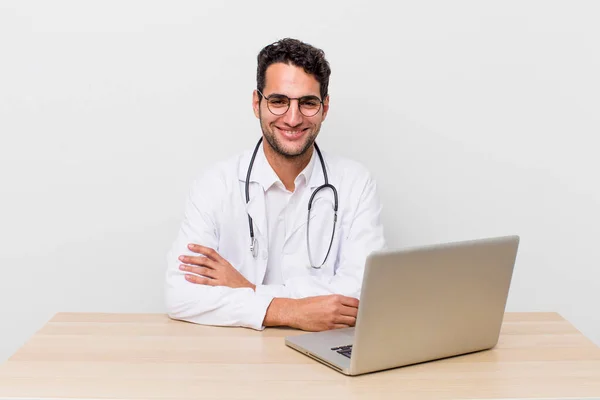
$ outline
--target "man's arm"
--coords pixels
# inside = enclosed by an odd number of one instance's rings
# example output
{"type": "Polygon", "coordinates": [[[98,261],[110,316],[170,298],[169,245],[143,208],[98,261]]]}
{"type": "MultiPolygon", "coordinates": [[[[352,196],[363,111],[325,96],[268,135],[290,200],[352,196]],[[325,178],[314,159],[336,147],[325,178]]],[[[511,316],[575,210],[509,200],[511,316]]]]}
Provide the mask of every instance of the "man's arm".
{"type": "Polygon", "coordinates": [[[176,240],[168,255],[168,266],[166,274],[165,295],[167,313],[172,318],[202,324],[228,326],[242,326],[262,330],[265,313],[273,297],[267,294],[262,295],[258,294],[251,288],[236,288],[195,284],[185,279],[186,273],[179,268],[182,263],[179,259],[180,255],[196,256],[187,246],[191,243],[201,243],[205,246],[218,248],[218,234],[212,211],[219,199],[212,200],[203,194],[208,187],[213,189],[222,182],[213,182],[205,177],[193,183],[186,203],[184,219],[176,240]]]}
{"type": "Polygon", "coordinates": [[[349,231],[345,233],[346,237],[342,239],[339,253],[340,257],[339,265],[333,277],[325,278],[311,276],[297,277],[286,280],[283,285],[257,285],[255,292],[276,297],[284,297],[298,299],[311,296],[318,296],[332,294],[340,294],[351,297],[359,298],[364,271],[364,267],[367,257],[372,251],[379,250],[385,247],[385,243],[380,215],[381,211],[381,205],[377,194],[376,183],[369,177],[364,180],[365,184],[362,189],[357,209],[354,215],[349,231]]]}
{"type": "MultiPolygon", "coordinates": [[[[274,298],[265,312],[262,326],[289,326],[304,330],[317,331],[354,326],[358,310],[358,299],[337,295],[329,295],[299,299],[274,298]]],[[[180,266],[180,270],[187,272],[185,277],[188,282],[203,286],[234,288],[247,288],[255,290],[256,286],[243,277],[231,264],[213,249],[193,244],[188,247],[193,251],[202,255],[198,256],[180,256],[181,261],[187,263],[180,266]]]]}
{"type": "Polygon", "coordinates": [[[340,295],[327,295],[323,296],[309,297],[301,299],[277,298],[273,299],[267,311],[263,324],[265,326],[287,326],[308,331],[320,331],[340,328],[351,327],[355,325],[358,311],[359,301],[355,298],[347,297],[340,295]]]}

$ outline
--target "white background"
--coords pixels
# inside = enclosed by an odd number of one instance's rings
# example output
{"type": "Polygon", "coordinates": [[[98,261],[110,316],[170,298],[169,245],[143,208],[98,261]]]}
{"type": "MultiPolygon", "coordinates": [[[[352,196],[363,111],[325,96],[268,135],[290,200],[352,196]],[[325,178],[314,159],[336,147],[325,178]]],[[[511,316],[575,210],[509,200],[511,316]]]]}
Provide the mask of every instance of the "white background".
{"type": "Polygon", "coordinates": [[[305,0],[300,2],[266,1],[157,2],[145,1],[0,1],[0,361],[6,359],[55,313],[62,311],[163,312],[163,277],[166,253],[177,231],[190,181],[209,164],[253,146],[261,133],[251,108],[251,93],[255,86],[256,55],[263,46],[285,36],[295,37],[324,49],[332,67],[330,113],[318,139],[322,148],[362,161],[377,177],[382,198],[388,243],[393,247],[512,234],[521,235],[521,244],[507,308],[511,311],[557,311],[600,345],[600,227],[600,198],[598,146],[600,131],[600,2],[505,1],[399,2],[305,0]]]}

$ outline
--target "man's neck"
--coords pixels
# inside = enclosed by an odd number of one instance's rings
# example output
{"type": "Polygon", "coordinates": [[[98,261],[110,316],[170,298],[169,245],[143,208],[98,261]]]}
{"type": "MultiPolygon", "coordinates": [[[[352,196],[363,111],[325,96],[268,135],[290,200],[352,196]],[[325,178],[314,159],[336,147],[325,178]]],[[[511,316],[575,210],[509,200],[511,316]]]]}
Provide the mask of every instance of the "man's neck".
{"type": "Polygon", "coordinates": [[[304,169],[310,161],[314,150],[314,145],[304,154],[298,157],[288,158],[274,151],[267,142],[263,142],[263,147],[266,158],[272,168],[284,185],[288,191],[293,192],[295,189],[295,179],[304,169]]]}

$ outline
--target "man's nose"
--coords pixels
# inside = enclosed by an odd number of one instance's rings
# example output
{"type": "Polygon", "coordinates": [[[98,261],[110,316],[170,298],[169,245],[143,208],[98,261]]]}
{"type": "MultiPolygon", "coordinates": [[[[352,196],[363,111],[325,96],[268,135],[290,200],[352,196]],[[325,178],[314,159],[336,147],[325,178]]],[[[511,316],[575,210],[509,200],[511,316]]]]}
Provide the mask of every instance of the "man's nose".
{"type": "Polygon", "coordinates": [[[290,106],[288,110],[284,116],[284,122],[288,125],[293,127],[301,124],[303,117],[299,109],[299,105],[298,100],[290,100],[290,106]]]}

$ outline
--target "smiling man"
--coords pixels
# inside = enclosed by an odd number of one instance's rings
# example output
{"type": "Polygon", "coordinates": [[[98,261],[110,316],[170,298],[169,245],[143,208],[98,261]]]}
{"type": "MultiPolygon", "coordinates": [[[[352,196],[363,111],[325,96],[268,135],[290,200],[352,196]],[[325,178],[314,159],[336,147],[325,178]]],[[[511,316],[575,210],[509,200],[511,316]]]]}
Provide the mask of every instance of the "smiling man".
{"type": "Polygon", "coordinates": [[[192,185],[187,201],[184,219],[179,233],[169,253],[166,277],[166,304],[169,317],[201,324],[248,327],[261,330],[266,326],[289,326],[303,330],[316,331],[355,326],[365,262],[368,254],[385,246],[380,216],[381,210],[375,182],[367,170],[356,162],[321,151],[315,142],[330,107],[328,91],[330,68],[322,50],[294,39],[283,39],[264,48],[258,55],[257,88],[253,93],[253,110],[260,122],[262,136],[254,149],[217,164],[203,173],[192,185]]]}

